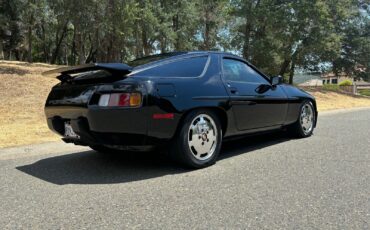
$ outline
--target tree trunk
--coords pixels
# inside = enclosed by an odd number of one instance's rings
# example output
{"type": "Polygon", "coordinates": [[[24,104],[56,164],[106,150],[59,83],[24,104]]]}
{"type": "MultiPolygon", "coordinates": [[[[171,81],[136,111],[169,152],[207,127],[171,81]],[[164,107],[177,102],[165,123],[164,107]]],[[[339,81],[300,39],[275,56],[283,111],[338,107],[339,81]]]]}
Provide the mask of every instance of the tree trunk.
{"type": "MultiPolygon", "coordinates": [[[[34,23],[34,19],[33,12],[31,12],[31,13],[28,24],[28,35],[27,33],[28,38],[28,42],[27,61],[31,63],[32,61],[32,27],[34,23]]],[[[31,1],[29,1],[29,4],[34,3],[31,1]]]]}
{"type": "Polygon", "coordinates": [[[68,56],[68,47],[66,43],[64,46],[64,63],[65,65],[69,65],[68,56]]]}
{"type": "Polygon", "coordinates": [[[142,48],[140,40],[139,31],[136,30],[135,33],[135,41],[136,47],[135,51],[136,55],[136,59],[137,58],[144,56],[142,54],[142,48]]]}
{"type": "Polygon", "coordinates": [[[244,39],[243,52],[243,57],[248,60],[249,60],[250,52],[250,45],[249,43],[251,35],[251,26],[249,22],[248,21],[245,27],[244,39]]]}
{"type": "Polygon", "coordinates": [[[252,59],[251,58],[250,47],[250,41],[252,36],[252,32],[254,23],[254,19],[253,12],[255,9],[259,7],[260,1],[261,0],[258,0],[253,8],[253,1],[249,1],[247,8],[246,14],[245,19],[246,17],[246,22],[244,36],[243,55],[244,58],[248,60],[252,59]]]}
{"type": "Polygon", "coordinates": [[[84,49],[82,36],[81,32],[77,32],[77,36],[78,52],[78,62],[80,65],[85,63],[85,54],[84,49]]]}
{"type": "Polygon", "coordinates": [[[289,75],[289,84],[293,85],[293,80],[295,68],[296,63],[297,59],[300,49],[299,47],[298,47],[291,56],[291,65],[289,75]]]}
{"type": "MultiPolygon", "coordinates": [[[[179,12],[177,12],[173,15],[172,20],[172,24],[173,24],[172,28],[174,32],[175,32],[177,36],[176,37],[174,47],[175,45],[175,50],[179,51],[182,50],[183,45],[181,39],[179,35],[181,34],[179,33],[180,27],[180,19],[179,12]]],[[[173,6],[177,9],[181,9],[182,5],[182,2],[180,1],[173,1],[175,2],[173,6]]]]}
{"type": "Polygon", "coordinates": [[[15,59],[16,61],[20,61],[20,54],[18,49],[15,49],[14,52],[15,59]]]}
{"type": "Polygon", "coordinates": [[[74,29],[72,41],[71,48],[71,57],[70,64],[72,65],[76,65],[76,53],[77,55],[76,46],[76,29],[74,29]]]}
{"type": "Polygon", "coordinates": [[[142,28],[142,42],[144,51],[144,55],[147,56],[150,54],[150,45],[148,43],[147,35],[145,30],[142,26],[143,30],[142,28]]]}
{"type": "Polygon", "coordinates": [[[4,60],[4,55],[3,44],[1,40],[0,43],[0,59],[3,60],[4,60]]]}
{"type": "Polygon", "coordinates": [[[177,51],[181,50],[181,46],[179,34],[178,32],[179,28],[179,17],[177,13],[176,15],[174,15],[172,19],[173,23],[173,26],[172,27],[174,32],[177,34],[175,44],[174,43],[175,47],[176,52],[177,51]]]}
{"type": "Polygon", "coordinates": [[[284,75],[287,71],[288,68],[290,64],[290,60],[286,59],[282,64],[279,72],[279,75],[284,76],[284,75]]]}
{"type": "Polygon", "coordinates": [[[30,24],[28,27],[28,52],[27,61],[30,63],[32,63],[32,27],[30,24]]]}
{"type": "Polygon", "coordinates": [[[295,61],[293,58],[292,60],[289,74],[289,84],[293,85],[291,84],[293,84],[293,80],[295,68],[295,61]]]}
{"type": "Polygon", "coordinates": [[[41,26],[43,45],[44,60],[46,63],[49,62],[49,49],[47,48],[46,35],[45,27],[44,26],[45,22],[43,21],[42,20],[41,26]]]}
{"type": "Polygon", "coordinates": [[[62,33],[60,37],[58,39],[58,34],[57,32],[56,39],[56,47],[53,53],[51,60],[51,64],[55,64],[60,52],[61,45],[63,41],[65,36],[66,36],[68,22],[66,22],[63,27],[62,29],[62,33]]]}
{"type": "Polygon", "coordinates": [[[209,50],[210,48],[210,24],[209,20],[210,22],[209,14],[208,10],[206,10],[205,15],[205,24],[204,41],[204,48],[205,50],[209,50]]]}
{"type": "Polygon", "coordinates": [[[162,33],[161,39],[160,37],[160,41],[161,53],[165,53],[166,52],[166,48],[167,44],[166,43],[166,39],[162,33]]]}

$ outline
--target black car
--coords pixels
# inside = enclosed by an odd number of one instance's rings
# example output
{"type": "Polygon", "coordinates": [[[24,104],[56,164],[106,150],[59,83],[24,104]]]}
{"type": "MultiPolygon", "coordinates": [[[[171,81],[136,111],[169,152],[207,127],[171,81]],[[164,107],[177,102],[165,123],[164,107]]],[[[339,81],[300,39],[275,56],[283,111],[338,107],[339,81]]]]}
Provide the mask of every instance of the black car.
{"type": "Polygon", "coordinates": [[[108,152],[126,150],[145,150],[160,146],[166,149],[177,160],[190,167],[200,168],[213,164],[217,159],[223,139],[241,135],[281,129],[286,129],[297,137],[309,137],[316,125],[317,117],[316,103],[313,96],[293,86],[280,83],[280,77],[268,77],[242,58],[228,53],[202,51],[204,52],[179,52],[155,55],[137,59],[127,64],[116,63],[94,64],[63,68],[43,73],[47,75],[56,75],[61,82],[53,87],[46,102],[45,109],[48,125],[51,129],[62,136],[65,142],[88,146],[100,152],[108,152]]]}

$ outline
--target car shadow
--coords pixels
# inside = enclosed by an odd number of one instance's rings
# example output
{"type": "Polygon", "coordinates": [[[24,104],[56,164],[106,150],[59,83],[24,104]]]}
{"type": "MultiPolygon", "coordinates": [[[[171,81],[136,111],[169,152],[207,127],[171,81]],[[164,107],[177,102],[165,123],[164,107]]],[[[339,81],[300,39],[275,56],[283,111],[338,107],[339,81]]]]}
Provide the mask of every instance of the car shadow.
{"type": "MultiPolygon", "coordinates": [[[[189,172],[191,170],[182,168],[170,161],[165,155],[154,152],[145,152],[127,153],[119,155],[110,154],[106,155],[92,151],[80,152],[43,159],[31,164],[15,168],[27,174],[48,182],[59,185],[72,184],[108,184],[123,183],[144,180],[163,176],[189,172]]],[[[277,133],[251,137],[230,141],[224,142],[218,162],[234,156],[242,154],[247,154],[255,150],[263,148],[290,140],[285,134],[277,133]]]]}

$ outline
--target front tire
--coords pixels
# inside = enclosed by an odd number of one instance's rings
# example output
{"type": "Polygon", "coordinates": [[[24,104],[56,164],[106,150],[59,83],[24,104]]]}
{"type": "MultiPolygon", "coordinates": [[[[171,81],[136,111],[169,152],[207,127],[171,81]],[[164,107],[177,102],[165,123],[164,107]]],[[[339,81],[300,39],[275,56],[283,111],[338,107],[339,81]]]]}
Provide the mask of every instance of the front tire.
{"type": "Polygon", "coordinates": [[[316,115],[314,107],[311,101],[306,101],[304,102],[303,102],[300,108],[298,120],[292,125],[289,129],[290,134],[294,137],[303,138],[311,136],[315,127],[316,119],[316,115]]]}
{"type": "Polygon", "coordinates": [[[221,125],[219,119],[212,111],[206,110],[196,110],[198,111],[193,111],[188,114],[182,123],[179,130],[172,143],[170,153],[175,160],[187,167],[196,168],[203,168],[211,165],[215,163],[221,149],[222,135],[221,125]]]}

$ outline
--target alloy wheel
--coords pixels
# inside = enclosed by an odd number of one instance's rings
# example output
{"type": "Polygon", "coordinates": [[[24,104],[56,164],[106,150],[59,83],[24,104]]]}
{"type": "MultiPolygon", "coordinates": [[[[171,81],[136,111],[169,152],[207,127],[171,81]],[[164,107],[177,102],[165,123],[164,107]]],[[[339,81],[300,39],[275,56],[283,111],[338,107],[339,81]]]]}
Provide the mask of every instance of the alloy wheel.
{"type": "Polygon", "coordinates": [[[192,154],[197,160],[201,160],[203,161],[208,159],[212,157],[215,151],[217,144],[217,137],[218,133],[217,127],[213,119],[209,115],[205,114],[200,114],[194,118],[189,128],[188,135],[188,145],[192,154]]]}

